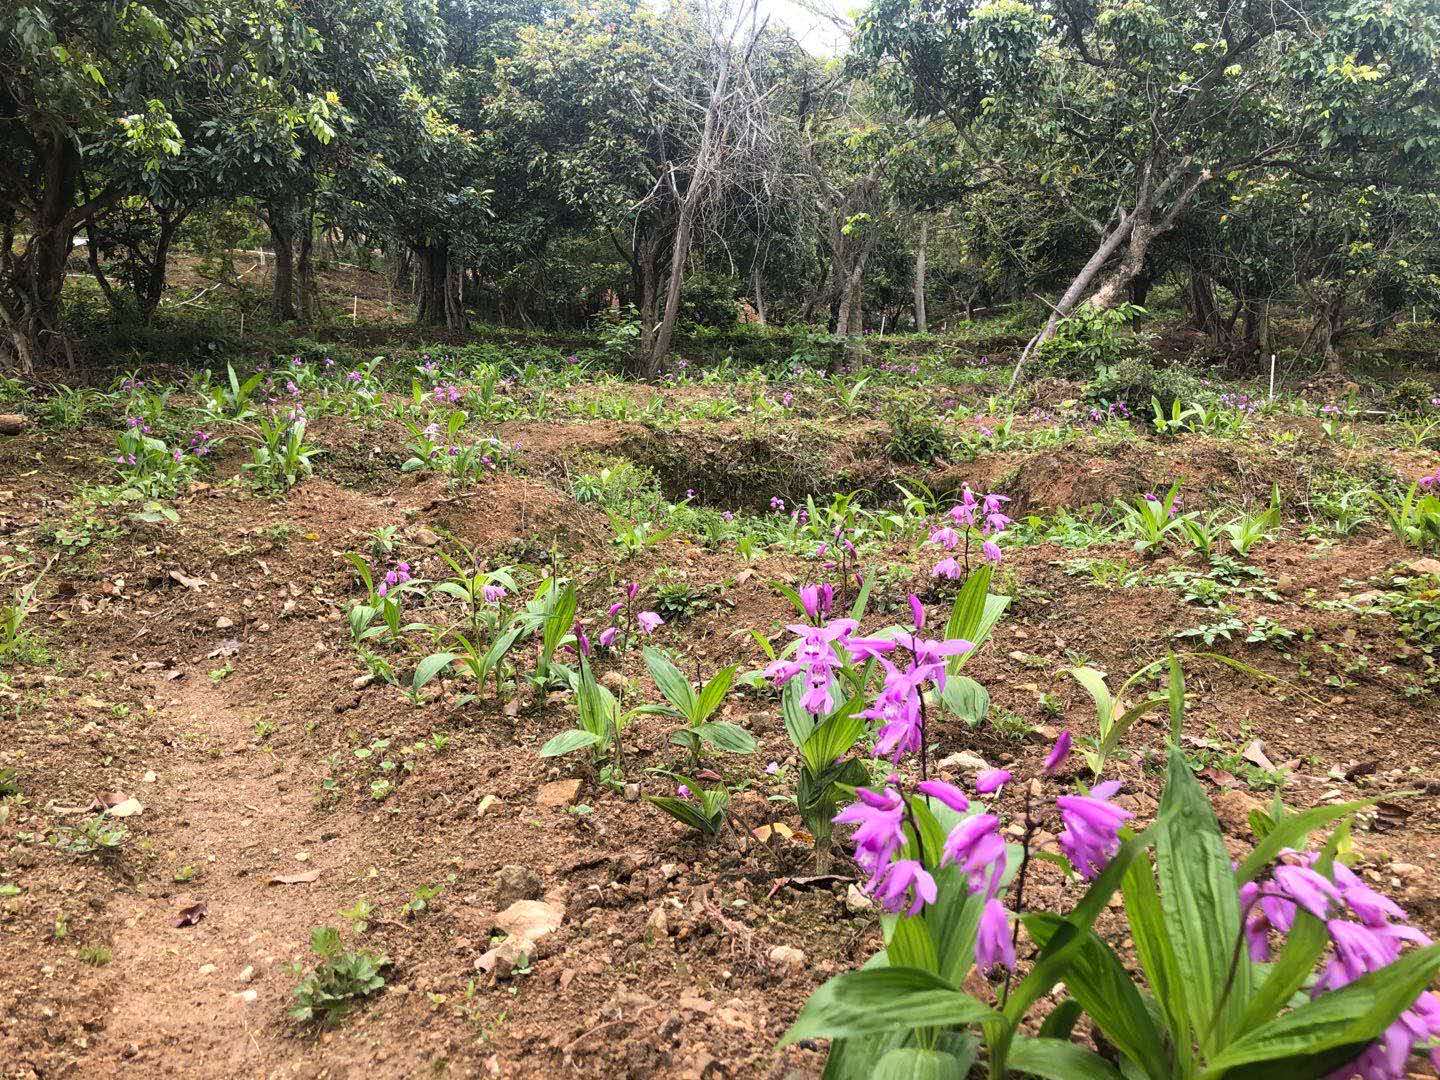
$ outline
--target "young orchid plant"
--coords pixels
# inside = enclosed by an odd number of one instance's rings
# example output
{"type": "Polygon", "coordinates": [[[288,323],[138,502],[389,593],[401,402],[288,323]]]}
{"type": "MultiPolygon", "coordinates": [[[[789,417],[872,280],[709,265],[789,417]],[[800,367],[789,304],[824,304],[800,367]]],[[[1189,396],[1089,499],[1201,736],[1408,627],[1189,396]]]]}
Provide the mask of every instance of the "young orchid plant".
{"type": "MultiPolygon", "coordinates": [[[[781,1044],[823,1037],[832,1039],[826,1077],[965,1077],[980,1061],[992,1080],[1016,1074],[1064,1080],[1212,1080],[1267,1077],[1400,1080],[1415,1053],[1440,1058],[1440,1001],[1425,989],[1440,967],[1440,948],[1407,922],[1404,912],[1336,860],[1358,802],[1267,818],[1256,847],[1241,863],[1232,862],[1213,810],[1178,746],[1186,692],[1178,662],[1170,661],[1171,745],[1166,782],[1155,823],[1137,833],[1131,812],[1114,802],[1122,784],[1111,780],[1075,793],[1060,782],[1072,744],[1065,731],[1026,790],[1019,845],[1006,842],[1000,818],[945,781],[890,776],[880,790],[857,789],[857,802],[836,815],[836,822],[854,826],[855,858],[882,909],[886,949],[861,970],[835,977],[814,993],[781,1044]],[[1056,863],[1090,886],[1067,916],[1026,908],[1025,878],[1037,858],[1056,863]],[[1142,978],[1135,978],[1094,925],[1119,891],[1142,978]],[[1065,994],[1033,1035],[1021,1022],[1057,986],[1065,994]],[[972,966],[992,977],[990,1001],[959,989],[972,966]],[[1088,1015],[1103,1055],[1071,1040],[1080,1015],[1088,1015]],[[1031,849],[1042,825],[1057,828],[1060,853],[1031,849]],[[1296,850],[1311,832],[1339,823],[1318,853],[1296,850]],[[1020,928],[1034,948],[1021,977],[1020,928]]],[[[976,777],[975,794],[992,794],[1013,779],[1008,772],[991,771],[976,777]]]]}

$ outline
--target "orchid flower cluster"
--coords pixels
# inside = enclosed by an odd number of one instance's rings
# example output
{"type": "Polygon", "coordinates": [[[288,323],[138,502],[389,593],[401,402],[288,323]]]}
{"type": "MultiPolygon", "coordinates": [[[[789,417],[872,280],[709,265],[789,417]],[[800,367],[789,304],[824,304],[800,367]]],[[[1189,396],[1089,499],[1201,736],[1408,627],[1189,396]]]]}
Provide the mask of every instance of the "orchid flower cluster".
{"type": "MultiPolygon", "coordinates": [[[[826,621],[834,595],[829,585],[811,585],[799,591],[802,607],[813,623],[788,626],[799,638],[794,657],[777,659],[764,672],[779,685],[803,677],[802,708],[819,716],[835,711],[840,701],[839,675],[848,662],[877,660],[884,679],[872,706],[859,714],[878,723],[872,753],[897,765],[905,755],[919,752],[922,778],[913,790],[963,815],[971,809],[968,795],[955,784],[927,777],[925,688],[944,693],[947,660],[971,651],[975,645],[963,639],[922,639],[927,614],[919,598],[910,597],[913,630],[890,637],[857,637],[858,622],[848,617],[826,621]]],[[[948,831],[940,851],[927,853],[900,775],[892,773],[881,790],[856,789],[856,801],[833,817],[836,824],[854,825],[855,862],[868,876],[865,887],[887,911],[915,917],[938,898],[933,869],[953,865],[961,870],[970,893],[984,897],[975,947],[977,964],[984,969],[1015,966],[1015,942],[1000,894],[1009,859],[997,815],[981,812],[964,818],[948,831]],[[907,857],[907,822],[919,851],[907,857]]],[[[1057,802],[1063,828],[1058,841],[1082,877],[1094,879],[1120,847],[1120,829],[1132,815],[1111,802],[1120,784],[1100,784],[1086,795],[1062,795],[1057,802]]],[[[976,794],[995,794],[1013,778],[1007,770],[987,770],[976,778],[976,794]]],[[[1044,766],[1047,775],[1059,771],[1070,753],[1071,737],[1062,731],[1044,766]]]]}
{"type": "MultiPolygon", "coordinates": [[[[857,789],[858,801],[835,816],[836,823],[860,825],[853,838],[857,864],[870,875],[865,887],[889,912],[916,916],[937,897],[936,882],[921,860],[897,858],[905,844],[904,825],[907,804],[898,792],[899,776],[891,775],[882,794],[857,789]]],[[[1009,859],[996,814],[978,812],[962,819],[946,836],[936,866],[956,865],[964,875],[970,894],[984,897],[975,947],[976,965],[983,970],[1015,967],[1015,935],[1010,931],[1009,915],[998,897],[1009,859]]],[[[1098,785],[1085,795],[1062,795],[1055,799],[1062,826],[1057,842],[1081,878],[1093,881],[1115,855],[1121,844],[1120,830],[1134,815],[1111,801],[1122,785],[1116,780],[1098,785]]],[[[941,780],[921,780],[914,790],[962,815],[970,810],[970,800],[959,787],[941,780]]],[[[976,794],[996,794],[1013,778],[1009,771],[993,769],[980,772],[975,782],[976,794]]],[[[1062,731],[1047,757],[1043,771],[1048,776],[1060,771],[1069,755],[1072,741],[1067,731],[1062,731]]],[[[912,821],[912,830],[917,839],[921,833],[912,821]]]]}
{"type": "MultiPolygon", "coordinates": [[[[850,1075],[881,1075],[880,1061],[965,1076],[983,1042],[990,1076],[1127,1076],[1148,1080],[1225,1075],[1325,1076],[1327,1080],[1404,1080],[1411,1059],[1423,1053],[1440,1069],[1440,997],[1427,988],[1440,970],[1440,947],[1409,923],[1402,909],[1332,857],[1286,848],[1364,803],[1292,813],[1277,804],[1255,850],[1237,866],[1208,799],[1179,745],[1186,693],[1178,659],[1170,659],[1171,726],[1165,785],[1153,824],[1130,832],[1133,813],[1114,802],[1121,784],[1112,780],[1054,798],[1060,851],[1089,889],[1067,914],[1032,909],[1025,904],[1026,871],[1043,853],[1030,850],[1037,830],[1033,779],[1024,792],[1024,824],[1014,882],[1007,881],[1014,857],[998,816],[972,804],[966,790],[923,775],[910,789],[896,772],[878,785],[856,788],[856,801],[833,818],[854,828],[855,859],[876,902],[897,919],[887,927],[885,954],[863,968],[837,976],[817,990],[781,1043],[829,1037],[850,1075]],[[1060,985],[1112,1052],[1103,1057],[1068,1037],[1075,1011],[1029,1034],[1031,1012],[1060,985]],[[1096,934],[1096,918],[1122,901],[1143,983],[1096,934]],[[980,972],[1009,971],[992,1005],[962,988],[959,959],[971,952],[980,972]],[[1012,979],[1021,926],[1036,949],[1035,962],[1022,978],[1012,979]],[[970,1054],[954,1054],[943,1039],[963,1033],[970,1054]],[[968,892],[967,916],[957,919],[955,903],[968,892]],[[941,1002],[951,1020],[934,1029],[941,1002]],[[1283,952],[1272,955],[1272,942],[1287,934],[1283,952]]],[[[1052,779],[1063,770],[1073,745],[1068,731],[1061,731],[1039,772],[1052,779]]],[[[994,794],[1013,779],[1005,770],[987,770],[974,779],[975,794],[994,794]]],[[[1342,822],[1324,851],[1333,853],[1348,826],[1342,822]]]]}
{"type": "Polygon", "coordinates": [[[411,566],[407,561],[398,562],[382,576],[380,581],[375,590],[377,597],[384,598],[392,591],[412,581],[411,566]]]}
{"type": "Polygon", "coordinates": [[[936,527],[929,535],[929,542],[951,552],[962,548],[961,560],[949,554],[934,565],[932,576],[953,580],[959,579],[969,574],[972,539],[979,539],[983,558],[988,562],[998,565],[1003,559],[1003,554],[997,542],[1004,530],[1013,520],[1002,511],[1003,504],[1010,501],[1010,496],[994,493],[978,496],[966,485],[963,490],[961,501],[947,513],[953,524],[936,527]]]}
{"type": "MultiPolygon", "coordinates": [[[[1320,857],[1315,853],[1285,849],[1267,880],[1247,882],[1240,891],[1245,937],[1251,957],[1258,962],[1272,961],[1271,934],[1291,932],[1298,912],[1305,911],[1323,923],[1334,951],[1310,991],[1312,999],[1336,991],[1397,961],[1405,942],[1428,946],[1432,939],[1408,923],[1407,913],[1387,897],[1370,887],[1342,862],[1333,862],[1330,879],[1315,869],[1320,857]]],[[[1331,1075],[1337,1080],[1355,1075],[1371,1080],[1403,1080],[1411,1054],[1426,1047],[1432,1066],[1440,1071],[1440,997],[1426,990],[1349,1066],[1331,1075]]]]}
{"type": "Polygon", "coordinates": [[[636,611],[639,583],[632,581],[619,584],[622,599],[611,604],[607,613],[612,623],[597,636],[597,643],[604,648],[613,648],[618,638],[622,648],[627,648],[633,631],[637,627],[646,634],[653,634],[664,622],[663,618],[654,611],[644,610],[636,611]]]}

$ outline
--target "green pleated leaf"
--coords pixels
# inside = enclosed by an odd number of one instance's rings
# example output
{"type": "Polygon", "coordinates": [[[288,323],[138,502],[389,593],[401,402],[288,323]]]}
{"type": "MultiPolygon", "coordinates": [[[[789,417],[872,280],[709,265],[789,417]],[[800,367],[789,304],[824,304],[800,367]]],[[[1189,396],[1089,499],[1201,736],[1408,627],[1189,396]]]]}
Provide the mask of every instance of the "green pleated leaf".
{"type": "Polygon", "coordinates": [[[1232,981],[1232,958],[1241,930],[1237,883],[1213,808],[1178,748],[1172,747],[1155,833],[1156,861],[1164,920],[1173,948],[1178,982],[1192,1031],[1207,1055],[1213,1055],[1238,1029],[1250,996],[1250,965],[1234,964],[1232,981]]]}
{"type": "Polygon", "coordinates": [[[674,707],[688,719],[695,717],[697,709],[697,699],[691,683],[664,654],[652,646],[646,646],[643,651],[644,660],[657,686],[674,707]]]}
{"type": "Polygon", "coordinates": [[[993,1009],[931,972],[901,967],[878,967],[836,976],[815,991],[779,1045],[788,1045],[809,1038],[844,1038],[926,1027],[961,1026],[999,1018],[993,1009]]]}
{"type": "Polygon", "coordinates": [[[1091,1051],[1064,1040],[1018,1036],[1012,1042],[1007,1060],[1008,1067],[1012,1072],[1025,1073],[1048,1080],[1123,1080],[1122,1074],[1109,1063],[1091,1051]]]}
{"type": "Polygon", "coordinates": [[[753,753],[756,748],[756,742],[750,734],[736,725],[726,722],[701,723],[690,730],[705,742],[727,752],[742,754],[753,753]]]}
{"type": "MultiPolygon", "coordinates": [[[[1112,1044],[1135,1063],[1153,1080],[1168,1080],[1173,1071],[1158,1030],[1137,988],[1114,951],[1090,929],[1071,953],[1063,978],[1070,993],[1112,1044]]],[[[1064,922],[1060,916],[1037,912],[1022,916],[1027,932],[1043,949],[1064,922]]]]}
{"type": "Polygon", "coordinates": [[[599,735],[579,729],[572,729],[556,735],[539,750],[540,757],[555,757],[565,755],[587,747],[591,747],[602,741],[599,735]]]}
{"type": "Polygon", "coordinates": [[[889,1051],[876,1064],[870,1075],[873,1080],[965,1080],[970,1067],[956,1056],[942,1051],[921,1049],[914,1047],[903,1047],[889,1051]]]}
{"type": "Polygon", "coordinates": [[[1406,952],[1399,960],[1336,991],[1329,992],[1244,1035],[1213,1057],[1201,1080],[1221,1077],[1231,1069],[1260,1062],[1276,1063],[1267,1075],[1287,1075],[1280,1069],[1287,1058],[1310,1058],[1332,1050],[1373,1041],[1406,1009],[1410,1007],[1440,969],[1440,944],[1406,952]]]}

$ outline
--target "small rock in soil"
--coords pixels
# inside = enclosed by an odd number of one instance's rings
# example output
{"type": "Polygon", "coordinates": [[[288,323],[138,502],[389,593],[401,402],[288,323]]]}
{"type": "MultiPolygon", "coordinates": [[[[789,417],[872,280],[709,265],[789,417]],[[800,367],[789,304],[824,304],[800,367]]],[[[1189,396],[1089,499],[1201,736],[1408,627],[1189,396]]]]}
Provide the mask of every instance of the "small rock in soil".
{"type": "Polygon", "coordinates": [[[542,879],[532,870],[525,866],[510,864],[501,867],[496,876],[495,883],[496,896],[495,903],[497,910],[504,910],[517,901],[537,899],[543,895],[544,889],[542,879]]]}
{"type": "Polygon", "coordinates": [[[986,760],[968,751],[963,751],[948,756],[938,763],[937,768],[942,769],[950,769],[967,772],[978,772],[987,770],[991,767],[986,760]]]}
{"type": "Polygon", "coordinates": [[[555,808],[567,806],[573,804],[578,797],[581,786],[581,781],[576,779],[554,781],[543,785],[539,790],[537,796],[537,806],[541,808],[555,808]]]}
{"type": "Polygon", "coordinates": [[[787,945],[777,945],[770,950],[768,956],[770,962],[785,970],[792,971],[799,971],[803,969],[806,961],[806,955],[803,950],[787,945]]]}

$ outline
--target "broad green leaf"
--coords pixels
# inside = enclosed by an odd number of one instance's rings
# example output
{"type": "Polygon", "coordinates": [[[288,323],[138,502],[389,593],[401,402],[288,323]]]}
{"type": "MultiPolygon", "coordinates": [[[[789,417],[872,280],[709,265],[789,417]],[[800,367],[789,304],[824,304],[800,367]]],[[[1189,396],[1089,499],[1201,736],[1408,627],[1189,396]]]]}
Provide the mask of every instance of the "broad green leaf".
{"type": "Polygon", "coordinates": [[[873,571],[866,574],[856,598],[851,608],[850,617],[859,621],[864,617],[875,576],[873,571]]]}
{"type": "Polygon", "coordinates": [[[1167,703],[1166,696],[1154,695],[1126,709],[1118,718],[1114,718],[1100,745],[1101,755],[1108,755],[1124,735],[1142,716],[1167,703]]]}
{"type": "Polygon", "coordinates": [[[646,646],[643,651],[645,663],[662,694],[688,719],[696,717],[697,699],[691,683],[664,654],[652,646],[646,646]]]}
{"type": "MultiPolygon", "coordinates": [[[[1071,994],[1111,1043],[1138,1065],[1153,1080],[1168,1080],[1173,1071],[1164,1049],[1161,1036],[1138,990],[1113,950],[1093,930],[1084,932],[1080,945],[1072,951],[1063,978],[1071,994]]],[[[1043,949],[1064,922],[1060,916],[1035,911],[1022,917],[1029,936],[1043,949]]]]}
{"type": "Polygon", "coordinates": [[[698,697],[696,713],[692,720],[698,723],[708,719],[720,706],[733,681],[738,665],[730,665],[717,672],[703,688],[698,697]]]}
{"type": "Polygon", "coordinates": [[[821,773],[851,749],[866,729],[866,721],[857,714],[861,699],[852,698],[813,731],[801,747],[802,756],[815,774],[821,773]]]}
{"type": "Polygon", "coordinates": [[[1040,1037],[1069,1040],[1075,1025],[1083,1013],[1080,1003],[1073,998],[1066,998],[1047,1015],[1040,1028],[1040,1037]]]}
{"type": "Polygon", "coordinates": [[[1087,666],[1064,669],[1090,694],[1096,708],[1099,729],[1102,734],[1106,732],[1113,716],[1114,702],[1105,680],[1105,673],[1087,666]]]}
{"type": "Polygon", "coordinates": [[[1128,924],[1142,968],[1169,1026],[1173,1041],[1180,1045],[1190,1045],[1189,1018],[1173,946],[1166,925],[1152,867],[1148,856],[1134,860],[1121,882],[1128,924]]]}
{"type": "Polygon", "coordinates": [[[710,722],[695,726],[691,731],[705,742],[727,752],[741,754],[753,753],[756,748],[756,743],[753,737],[742,728],[727,722],[710,722]]]}
{"type": "Polygon", "coordinates": [[[923,916],[909,916],[887,917],[886,950],[891,962],[897,967],[914,968],[930,972],[938,971],[938,960],[936,947],[923,916]]]}
{"type": "Polygon", "coordinates": [[[1202,1080],[1221,1077],[1230,1069],[1258,1062],[1282,1062],[1287,1058],[1321,1054],[1330,1049],[1367,1043],[1375,1039],[1406,1009],[1410,1007],[1440,969],[1440,944],[1409,951],[1388,967],[1364,976],[1340,989],[1326,993],[1241,1037],[1211,1059],[1208,1068],[1201,1074],[1202,1080]]]}
{"type": "Polygon", "coordinates": [[[1249,965],[1231,963],[1241,931],[1237,884],[1214,810],[1177,746],[1172,746],[1155,832],[1156,859],[1162,908],[1174,951],[1179,983],[1192,1029],[1206,1055],[1213,1055],[1237,1030],[1251,993],[1249,965]]]}
{"type": "Polygon", "coordinates": [[[970,1024],[999,1018],[993,1009],[931,972],[905,967],[880,967],[843,974],[828,981],[812,994],[795,1022],[779,1043],[786,1046],[805,1039],[863,1036],[897,1030],[970,1024]]]}
{"type": "Polygon", "coordinates": [[[430,655],[423,658],[416,668],[412,681],[412,689],[417,691],[425,686],[456,659],[456,653],[445,652],[430,655]]]}
{"type": "Polygon", "coordinates": [[[981,684],[966,676],[949,676],[941,700],[947,709],[973,727],[980,725],[986,719],[990,705],[990,694],[981,684]]]}
{"type": "Polygon", "coordinates": [[[1093,1052],[1066,1040],[1017,1036],[1010,1047],[1006,1063],[1011,1071],[1052,1080],[1123,1080],[1122,1074],[1109,1063],[1093,1052]]]}
{"type": "Polygon", "coordinates": [[[569,584],[557,595],[551,590],[550,603],[544,618],[542,637],[542,667],[547,668],[560,644],[573,627],[577,603],[576,591],[573,584],[569,584]]]}
{"type": "Polygon", "coordinates": [[[600,736],[591,732],[578,729],[571,729],[557,735],[547,742],[539,751],[540,756],[545,758],[562,756],[583,748],[594,746],[602,741],[600,736]]]}
{"type": "Polygon", "coordinates": [[[688,826],[706,835],[715,835],[724,819],[718,822],[708,817],[697,804],[691,801],[667,796],[646,796],[646,800],[688,826]]]}
{"type": "Polygon", "coordinates": [[[785,686],[781,694],[782,718],[787,733],[797,749],[802,749],[817,726],[814,716],[802,707],[800,703],[803,696],[803,687],[799,679],[792,679],[785,686]]]}
{"type": "Polygon", "coordinates": [[[1062,979],[1072,953],[1082,946],[1085,934],[1105,908],[1132,862],[1149,847],[1160,822],[1151,828],[1124,841],[1116,855],[1098,876],[1042,950],[1038,961],[1009,997],[1004,1008],[1003,1026],[991,1024],[987,1029],[993,1061],[1003,1068],[1009,1042],[1015,1026],[1041,996],[1047,993],[1062,979]]]}
{"type": "Polygon", "coordinates": [[[940,1051],[923,1049],[916,1047],[902,1047],[891,1050],[883,1056],[875,1066],[871,1076],[875,1080],[965,1080],[969,1067],[954,1055],[940,1051]]]}
{"type": "Polygon", "coordinates": [[[986,597],[993,572],[992,567],[987,563],[972,571],[954,600],[945,633],[947,639],[961,638],[973,642],[981,626],[986,597]]]}

